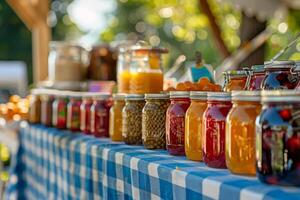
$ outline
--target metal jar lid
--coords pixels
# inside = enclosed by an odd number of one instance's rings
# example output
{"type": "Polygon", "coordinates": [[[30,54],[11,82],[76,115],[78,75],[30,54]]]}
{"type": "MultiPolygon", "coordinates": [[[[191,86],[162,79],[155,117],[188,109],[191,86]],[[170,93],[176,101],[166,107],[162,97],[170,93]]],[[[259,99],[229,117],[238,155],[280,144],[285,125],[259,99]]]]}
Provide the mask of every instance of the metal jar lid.
{"type": "Polygon", "coordinates": [[[81,99],[83,95],[83,93],[81,92],[72,92],[70,91],[66,93],[68,97],[75,99],[81,99]]]}
{"type": "Polygon", "coordinates": [[[191,91],[190,94],[190,99],[195,100],[207,100],[207,93],[209,92],[197,91],[191,91]]]}
{"type": "Polygon", "coordinates": [[[171,99],[178,98],[189,98],[189,92],[187,91],[170,91],[170,97],[171,99]]]}
{"type": "Polygon", "coordinates": [[[231,100],[231,96],[229,92],[208,92],[208,98],[207,96],[208,101],[229,101],[231,100]]]}
{"type": "Polygon", "coordinates": [[[106,100],[110,98],[111,96],[111,94],[107,93],[97,92],[95,92],[91,94],[94,101],[95,100],[106,100]]]}
{"type": "Polygon", "coordinates": [[[234,90],[236,91],[232,91],[232,100],[235,101],[260,101],[261,99],[260,91],[250,91],[234,90]]]}
{"type": "Polygon", "coordinates": [[[254,73],[260,73],[265,72],[265,65],[254,65],[251,67],[251,71],[254,73]]]}
{"type": "Polygon", "coordinates": [[[288,102],[286,103],[293,102],[299,102],[300,104],[300,90],[263,90],[261,93],[262,97],[262,101],[263,103],[274,102],[288,102]]]}
{"type": "Polygon", "coordinates": [[[265,69],[276,69],[280,68],[289,69],[295,66],[295,62],[291,60],[286,60],[288,61],[268,61],[264,63],[265,67],[265,69]]]}
{"type": "Polygon", "coordinates": [[[125,100],[144,100],[144,95],[142,94],[127,94],[125,98],[125,100]]]}
{"type": "Polygon", "coordinates": [[[148,93],[150,94],[145,94],[145,99],[169,99],[169,95],[168,94],[160,93],[148,93]]]}
{"type": "Polygon", "coordinates": [[[125,100],[126,94],[124,93],[116,93],[114,94],[113,94],[112,98],[113,96],[113,100],[125,100]]]}
{"type": "Polygon", "coordinates": [[[247,73],[248,74],[246,70],[229,70],[231,71],[227,71],[223,72],[223,75],[230,78],[238,78],[247,77],[247,73]]]}

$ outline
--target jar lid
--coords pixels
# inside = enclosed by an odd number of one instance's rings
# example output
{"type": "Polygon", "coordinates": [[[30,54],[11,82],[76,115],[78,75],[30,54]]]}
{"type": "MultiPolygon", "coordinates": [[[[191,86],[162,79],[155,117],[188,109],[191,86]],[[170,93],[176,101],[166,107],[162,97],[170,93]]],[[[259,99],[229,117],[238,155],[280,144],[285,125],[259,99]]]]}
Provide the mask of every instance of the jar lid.
{"type": "Polygon", "coordinates": [[[264,63],[265,67],[265,69],[273,69],[282,68],[286,68],[288,69],[293,67],[294,65],[295,67],[295,62],[291,60],[286,60],[288,61],[268,61],[264,63]]]}
{"type": "Polygon", "coordinates": [[[189,92],[187,91],[170,91],[170,98],[189,98],[189,92]]]}
{"type": "Polygon", "coordinates": [[[67,91],[67,96],[71,98],[80,99],[82,98],[83,94],[82,92],[75,92],[69,91],[68,93],[67,91]]]}
{"type": "Polygon", "coordinates": [[[208,92],[208,98],[207,96],[208,101],[213,101],[211,100],[220,101],[229,101],[231,100],[231,96],[229,92],[208,92]]]}
{"type": "Polygon", "coordinates": [[[128,94],[125,96],[125,100],[144,100],[144,95],[142,94],[128,94]]]}
{"type": "Polygon", "coordinates": [[[168,94],[160,93],[148,93],[150,94],[145,94],[145,99],[169,99],[169,95],[168,94]]]}
{"type": "Polygon", "coordinates": [[[261,97],[260,95],[260,91],[246,91],[234,90],[236,91],[232,91],[232,100],[235,101],[260,101],[261,97]]]}
{"type": "Polygon", "coordinates": [[[148,44],[147,42],[141,40],[137,42],[135,46],[134,44],[130,49],[131,51],[144,53],[151,52],[160,53],[160,54],[164,53],[168,53],[168,49],[164,48],[155,48],[148,44]]]}
{"type": "Polygon", "coordinates": [[[106,100],[110,98],[111,96],[112,95],[108,93],[98,92],[91,92],[91,96],[93,99],[94,100],[106,100]]]}
{"type": "Polygon", "coordinates": [[[58,98],[66,98],[68,96],[66,92],[64,91],[58,91],[55,93],[55,97],[58,98]]]}
{"type": "Polygon", "coordinates": [[[245,70],[232,70],[224,72],[223,71],[223,75],[226,76],[231,77],[229,78],[235,77],[233,78],[246,77],[247,75],[247,71],[245,70]]]}
{"type": "Polygon", "coordinates": [[[251,67],[251,71],[254,73],[266,72],[265,71],[265,66],[263,65],[254,65],[251,67]]]}
{"type": "Polygon", "coordinates": [[[264,90],[261,92],[262,98],[262,102],[266,103],[269,102],[299,102],[300,104],[300,90],[264,90]]]}
{"type": "Polygon", "coordinates": [[[199,91],[191,91],[190,94],[190,99],[195,100],[207,100],[207,93],[209,92],[199,91]]]}
{"type": "Polygon", "coordinates": [[[112,96],[114,100],[124,100],[126,96],[126,94],[124,93],[114,93],[116,94],[112,94],[114,95],[112,96]]]}

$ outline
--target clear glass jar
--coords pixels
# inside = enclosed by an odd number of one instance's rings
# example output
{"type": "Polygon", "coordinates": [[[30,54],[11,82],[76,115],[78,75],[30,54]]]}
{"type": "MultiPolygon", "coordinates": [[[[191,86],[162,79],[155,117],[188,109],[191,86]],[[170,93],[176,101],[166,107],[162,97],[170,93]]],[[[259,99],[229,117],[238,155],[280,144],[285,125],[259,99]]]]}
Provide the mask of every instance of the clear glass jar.
{"type": "Polygon", "coordinates": [[[125,94],[121,93],[118,93],[113,95],[113,105],[110,109],[109,120],[109,134],[112,141],[122,141],[122,111],[125,105],[125,94]]]}
{"type": "Polygon", "coordinates": [[[82,103],[80,107],[80,113],[81,111],[80,118],[80,130],[84,133],[88,135],[92,134],[91,133],[91,106],[93,105],[93,101],[92,96],[94,96],[90,93],[84,93],[82,96],[82,103]]]}
{"type": "Polygon", "coordinates": [[[166,147],[166,130],[165,126],[166,118],[166,112],[169,105],[170,104],[169,95],[165,94],[147,94],[145,95],[146,103],[142,112],[142,138],[145,148],[150,149],[165,149],[166,147]]]}
{"type": "Polygon", "coordinates": [[[258,118],[258,122],[256,128],[256,143],[257,177],[263,182],[270,184],[294,186],[300,186],[300,128],[300,91],[294,90],[284,90],[280,91],[262,91],[262,98],[263,108],[261,113],[258,118]]]}
{"type": "Polygon", "coordinates": [[[28,121],[31,123],[36,124],[41,122],[41,102],[40,98],[41,90],[37,89],[32,89],[29,103],[29,117],[28,121]]]}
{"type": "Polygon", "coordinates": [[[121,93],[129,93],[130,72],[130,52],[128,47],[120,47],[119,50],[117,65],[117,72],[118,88],[118,92],[121,93]]]}
{"type": "Polygon", "coordinates": [[[52,122],[53,126],[59,129],[66,129],[67,123],[67,109],[68,99],[66,94],[63,94],[63,92],[60,92],[55,95],[55,99],[52,105],[53,114],[52,117],[52,122]]]}
{"type": "Polygon", "coordinates": [[[266,74],[265,71],[264,65],[254,65],[253,67],[252,65],[250,72],[250,81],[247,89],[251,91],[257,90],[261,90],[261,85],[264,79],[266,74]]]}
{"type": "Polygon", "coordinates": [[[190,94],[191,104],[186,113],[185,120],[185,153],[188,159],[197,161],[201,161],[202,159],[202,144],[203,126],[202,122],[203,118],[203,114],[207,107],[207,92],[191,92],[190,94]]]}
{"type": "Polygon", "coordinates": [[[185,154],[185,141],[184,143],[185,135],[185,116],[186,112],[190,105],[189,92],[181,91],[171,91],[170,94],[171,103],[167,110],[166,119],[166,145],[168,152],[172,155],[180,155],[184,156],[185,154]]]}
{"type": "Polygon", "coordinates": [[[122,114],[123,121],[122,126],[122,135],[123,141],[127,144],[134,145],[138,145],[142,144],[142,110],[145,104],[144,95],[132,94],[128,95],[126,95],[125,101],[126,103],[123,109],[122,114]]]}
{"type": "Polygon", "coordinates": [[[228,71],[223,73],[224,77],[224,83],[223,90],[226,92],[230,92],[234,90],[245,90],[247,87],[248,81],[249,79],[248,74],[246,70],[231,70],[233,71],[228,71]]]}
{"type": "Polygon", "coordinates": [[[253,176],[256,172],[255,165],[256,162],[255,157],[255,123],[257,116],[261,113],[260,95],[260,91],[232,91],[232,100],[233,106],[228,115],[226,121],[226,163],[227,167],[232,173],[244,175],[249,175],[253,176]]]}
{"type": "Polygon", "coordinates": [[[42,92],[41,97],[40,95],[41,103],[41,123],[47,126],[52,126],[52,106],[54,99],[54,94],[53,96],[54,91],[47,91],[49,90],[42,92]]]}
{"type": "Polygon", "coordinates": [[[225,155],[225,130],[226,118],[232,106],[231,101],[230,93],[224,92],[208,92],[208,104],[206,109],[203,115],[203,129],[204,127],[203,136],[203,160],[207,166],[215,168],[226,168],[225,155]]]}
{"type": "Polygon", "coordinates": [[[67,106],[67,128],[72,131],[75,132],[79,132],[80,130],[80,108],[82,100],[81,101],[82,94],[78,92],[78,93],[73,92],[69,94],[69,102],[67,106]]]}

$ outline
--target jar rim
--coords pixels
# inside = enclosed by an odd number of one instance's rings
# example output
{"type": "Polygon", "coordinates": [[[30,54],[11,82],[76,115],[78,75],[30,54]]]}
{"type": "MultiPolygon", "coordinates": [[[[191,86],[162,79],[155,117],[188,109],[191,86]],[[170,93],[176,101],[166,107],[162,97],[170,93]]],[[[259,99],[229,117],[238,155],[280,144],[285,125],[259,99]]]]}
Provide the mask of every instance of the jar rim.
{"type": "Polygon", "coordinates": [[[267,61],[264,63],[265,67],[265,69],[279,69],[277,68],[289,69],[293,67],[294,65],[295,67],[295,61],[289,60],[282,60],[280,61],[267,61]]]}
{"type": "Polygon", "coordinates": [[[231,70],[223,72],[223,73],[224,76],[228,76],[230,78],[236,78],[243,77],[247,77],[247,73],[248,75],[247,71],[243,70],[231,70]]]}
{"type": "Polygon", "coordinates": [[[147,93],[149,94],[145,94],[145,99],[169,99],[170,98],[168,94],[162,93],[147,93]]]}
{"type": "Polygon", "coordinates": [[[189,98],[189,92],[187,91],[170,91],[170,97],[171,99],[178,98],[189,98]]]}
{"type": "Polygon", "coordinates": [[[300,102],[300,90],[264,90],[261,92],[262,96],[262,101],[263,103],[278,102],[300,102]]]}
{"type": "Polygon", "coordinates": [[[124,93],[116,93],[112,95],[113,100],[124,100],[126,96],[126,94],[124,93]]]}
{"type": "Polygon", "coordinates": [[[265,65],[261,64],[262,65],[254,65],[251,67],[251,71],[254,73],[266,72],[265,71],[265,65]]]}
{"type": "Polygon", "coordinates": [[[230,92],[208,92],[207,97],[208,101],[230,101],[231,99],[231,97],[230,92]]]}
{"type": "Polygon", "coordinates": [[[94,101],[95,100],[106,100],[110,98],[111,96],[111,94],[102,92],[92,92],[91,95],[94,101]]]}
{"type": "Polygon", "coordinates": [[[232,97],[232,101],[260,101],[261,99],[261,92],[259,91],[249,91],[237,90],[233,90],[231,95],[232,97]]]}
{"type": "Polygon", "coordinates": [[[190,99],[195,100],[207,100],[208,92],[204,91],[191,91],[190,94],[190,99]]]}
{"type": "Polygon", "coordinates": [[[125,96],[125,100],[144,100],[144,95],[142,94],[128,94],[125,96]]]}

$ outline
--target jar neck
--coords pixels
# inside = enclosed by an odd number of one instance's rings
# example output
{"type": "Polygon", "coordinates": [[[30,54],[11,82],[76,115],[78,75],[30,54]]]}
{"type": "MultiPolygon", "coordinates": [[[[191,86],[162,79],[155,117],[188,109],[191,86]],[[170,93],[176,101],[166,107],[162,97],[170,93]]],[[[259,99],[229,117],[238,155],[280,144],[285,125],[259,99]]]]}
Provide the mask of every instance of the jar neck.
{"type": "Polygon", "coordinates": [[[244,101],[234,100],[233,103],[234,105],[243,106],[259,106],[262,104],[258,101],[244,101]]]}
{"type": "Polygon", "coordinates": [[[188,98],[172,98],[171,101],[171,103],[190,103],[190,99],[188,98]]]}
{"type": "Polygon", "coordinates": [[[207,100],[193,99],[191,99],[191,103],[205,103],[206,105],[207,101],[207,100]]]}
{"type": "Polygon", "coordinates": [[[170,99],[147,99],[146,102],[153,103],[166,102],[170,101],[168,100],[170,99]]]}
{"type": "Polygon", "coordinates": [[[231,101],[221,101],[213,100],[209,100],[208,103],[210,105],[225,106],[231,106],[232,105],[231,101]]]}

